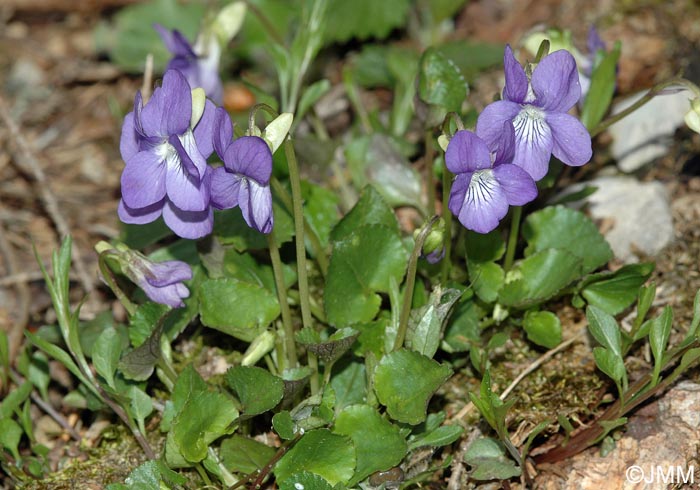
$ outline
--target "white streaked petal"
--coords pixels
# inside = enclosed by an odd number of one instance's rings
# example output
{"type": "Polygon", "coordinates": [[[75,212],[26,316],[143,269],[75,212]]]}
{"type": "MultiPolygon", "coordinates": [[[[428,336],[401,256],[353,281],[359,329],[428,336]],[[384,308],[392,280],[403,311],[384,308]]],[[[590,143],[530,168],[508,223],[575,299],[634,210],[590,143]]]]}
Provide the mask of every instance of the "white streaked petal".
{"type": "Polygon", "coordinates": [[[514,119],[513,124],[515,132],[516,148],[514,159],[512,163],[524,169],[537,181],[546,175],[553,146],[553,140],[551,130],[545,119],[545,114],[540,108],[526,104],[514,119]]]}

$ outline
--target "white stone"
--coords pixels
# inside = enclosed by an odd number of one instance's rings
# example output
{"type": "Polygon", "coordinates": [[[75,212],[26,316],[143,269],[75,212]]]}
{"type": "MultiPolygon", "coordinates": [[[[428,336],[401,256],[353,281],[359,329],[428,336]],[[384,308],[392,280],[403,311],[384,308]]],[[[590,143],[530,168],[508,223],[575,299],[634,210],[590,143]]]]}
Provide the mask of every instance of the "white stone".
{"type": "Polygon", "coordinates": [[[591,217],[597,220],[610,220],[611,227],[603,226],[605,238],[610,244],[617,258],[626,262],[637,262],[636,250],[647,256],[654,256],[673,240],[674,232],[668,192],[661,182],[639,182],[635,178],[624,176],[598,177],[585,185],[598,187],[597,191],[586,199],[591,217]]]}
{"type": "MultiPolygon", "coordinates": [[[[639,109],[611,126],[609,131],[613,139],[611,151],[619,169],[624,172],[633,172],[655,159],[664,156],[668,151],[674,132],[680,127],[685,125],[684,118],[690,107],[690,101],[693,97],[689,91],[684,90],[673,94],[657,96],[639,109]]],[[[616,114],[629,107],[644,95],[647,91],[638,93],[619,102],[613,106],[612,113],[616,114]]]]}

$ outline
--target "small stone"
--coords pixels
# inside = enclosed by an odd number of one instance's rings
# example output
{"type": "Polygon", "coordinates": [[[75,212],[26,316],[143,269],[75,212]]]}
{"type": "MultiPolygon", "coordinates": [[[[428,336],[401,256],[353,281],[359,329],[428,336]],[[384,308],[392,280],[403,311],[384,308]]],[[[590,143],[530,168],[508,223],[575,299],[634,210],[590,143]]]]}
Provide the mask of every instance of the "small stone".
{"type": "Polygon", "coordinates": [[[655,256],[673,240],[674,232],[668,192],[661,182],[650,182],[642,183],[631,177],[611,176],[613,177],[600,177],[587,183],[587,185],[598,187],[597,191],[586,199],[591,217],[609,223],[603,231],[606,239],[610,244],[617,258],[627,263],[639,261],[636,253],[648,256],[655,256]]]}
{"type": "MultiPolygon", "coordinates": [[[[667,154],[671,143],[674,132],[685,124],[684,118],[690,107],[691,94],[686,90],[672,94],[657,96],[636,111],[611,126],[609,131],[613,139],[611,147],[611,153],[621,171],[629,173],[637,170],[653,160],[667,154]]],[[[642,97],[647,92],[640,92],[621,101],[613,106],[612,114],[619,113],[629,107],[642,97]]]]}

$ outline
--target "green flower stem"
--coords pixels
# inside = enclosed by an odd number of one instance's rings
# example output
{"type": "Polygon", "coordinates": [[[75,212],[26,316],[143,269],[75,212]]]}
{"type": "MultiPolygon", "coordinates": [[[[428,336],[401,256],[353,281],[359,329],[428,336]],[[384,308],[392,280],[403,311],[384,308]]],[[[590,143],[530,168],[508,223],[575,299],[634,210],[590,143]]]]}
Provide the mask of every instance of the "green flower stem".
{"type": "Polygon", "coordinates": [[[372,130],[372,124],[368,113],[362,102],[359,94],[359,90],[353,78],[352,71],[346,67],[342,70],[343,81],[348,98],[360,121],[362,129],[365,134],[371,134],[372,130]]]}
{"type": "MultiPolygon", "coordinates": [[[[295,238],[298,279],[299,299],[302,316],[302,323],[304,328],[313,328],[313,324],[309,299],[309,292],[307,272],[305,241],[305,231],[300,176],[296,157],[291,139],[287,138],[284,144],[285,155],[287,159],[292,195],[293,212],[295,227],[295,238]]],[[[310,380],[310,386],[313,395],[319,391],[318,360],[314,354],[308,352],[307,357],[308,365],[314,370],[310,380]]],[[[319,256],[323,256],[324,252],[320,251],[319,256]]]]}
{"type": "Polygon", "coordinates": [[[98,259],[98,263],[99,269],[106,283],[127,311],[130,317],[136,312],[136,307],[130,300],[118,285],[111,269],[106,261],[111,254],[108,250],[99,254],[98,259]]]}
{"type": "Polygon", "coordinates": [[[504,263],[504,271],[507,272],[511,269],[514,261],[515,253],[522,214],[522,207],[520,206],[513,207],[513,211],[506,252],[504,263]]]}
{"type": "Polygon", "coordinates": [[[274,238],[274,228],[267,236],[269,252],[272,264],[276,288],[282,316],[284,334],[285,338],[283,343],[284,357],[289,367],[296,367],[298,361],[294,337],[294,331],[290,309],[288,303],[282,268],[282,263],[277,245],[274,238]]]}
{"type": "Polygon", "coordinates": [[[394,343],[393,350],[397,350],[403,346],[408,327],[408,322],[411,310],[418,260],[421,254],[424,243],[434,224],[440,218],[437,216],[433,216],[420,232],[417,237],[408,263],[404,296],[397,334],[394,343]]]}
{"type": "MultiPolygon", "coordinates": [[[[306,234],[306,238],[308,238],[316,260],[322,275],[325,278],[328,268],[328,258],[318,236],[305,218],[304,219],[304,230],[306,234]]],[[[292,198],[284,187],[274,176],[271,180],[272,187],[286,209],[290,214],[294,215],[294,206],[292,198]]]]}
{"type": "Polygon", "coordinates": [[[609,127],[635,111],[650,101],[655,97],[659,95],[667,88],[680,85],[694,93],[696,97],[700,97],[700,88],[694,83],[682,78],[676,78],[660,83],[651,88],[646,94],[628,108],[612,116],[601,122],[594,128],[590,132],[591,138],[607,129],[609,127]]]}
{"type": "Polygon", "coordinates": [[[445,250],[445,254],[442,260],[441,273],[441,282],[444,286],[449,279],[452,263],[451,259],[452,239],[452,220],[453,216],[449,208],[449,199],[452,183],[452,175],[446,167],[443,168],[442,183],[442,216],[445,222],[446,238],[444,242],[445,250]]]}
{"type": "Polygon", "coordinates": [[[425,139],[425,157],[427,177],[428,212],[431,216],[435,214],[435,202],[436,196],[435,181],[433,169],[434,151],[432,130],[425,130],[424,141],[425,139]]]}
{"type": "Polygon", "coordinates": [[[288,138],[284,144],[288,164],[292,194],[293,213],[295,226],[295,236],[296,254],[298,270],[298,281],[300,297],[300,302],[303,326],[306,328],[312,328],[312,319],[310,311],[308,282],[306,262],[305,237],[305,232],[300,177],[296,157],[291,139],[288,138]]]}

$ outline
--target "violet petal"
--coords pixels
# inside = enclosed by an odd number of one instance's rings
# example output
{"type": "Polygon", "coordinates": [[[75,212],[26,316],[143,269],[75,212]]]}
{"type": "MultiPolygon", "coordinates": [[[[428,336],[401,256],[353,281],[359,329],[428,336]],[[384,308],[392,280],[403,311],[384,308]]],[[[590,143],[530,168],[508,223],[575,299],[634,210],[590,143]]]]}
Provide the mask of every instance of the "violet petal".
{"type": "Polygon", "coordinates": [[[466,130],[457,131],[449,143],[445,155],[445,162],[448,169],[453,173],[462,173],[491,167],[490,153],[486,143],[474,133],[466,130]]]}
{"type": "Polygon", "coordinates": [[[147,207],[163,199],[166,191],[165,181],[166,165],[160,156],[152,151],[140,151],[127,161],[121,176],[121,182],[122,198],[131,209],[147,207]]]}
{"type": "Polygon", "coordinates": [[[537,187],[535,182],[527,172],[518,166],[510,164],[503,164],[493,168],[493,174],[505,196],[509,205],[521,206],[535,199],[537,195],[537,187]]]}
{"type": "Polygon", "coordinates": [[[224,162],[226,167],[235,173],[241,174],[256,181],[261,185],[267,185],[269,181],[272,171],[272,154],[270,148],[262,138],[254,136],[245,136],[237,139],[229,146],[224,155],[224,162]]]}
{"type": "Polygon", "coordinates": [[[567,50],[558,50],[543,58],[538,64],[533,72],[531,80],[532,88],[536,96],[536,105],[548,111],[566,112],[576,104],[581,95],[579,76],[573,56],[567,50]]]}
{"type": "Polygon", "coordinates": [[[591,138],[589,133],[583,124],[573,116],[565,113],[548,113],[546,118],[552,133],[554,141],[552,153],[565,164],[573,166],[580,166],[590,161],[592,155],[591,138]]]}
{"type": "Polygon", "coordinates": [[[523,68],[514,56],[510,44],[505,47],[504,59],[505,85],[503,92],[503,99],[518,103],[523,103],[526,97],[528,88],[528,80],[525,72],[523,68]]]}
{"type": "Polygon", "coordinates": [[[176,207],[167,199],[163,209],[163,217],[167,226],[180,237],[190,239],[196,239],[201,238],[211,233],[213,226],[213,212],[210,206],[204,211],[193,212],[180,210],[176,207]]]}

